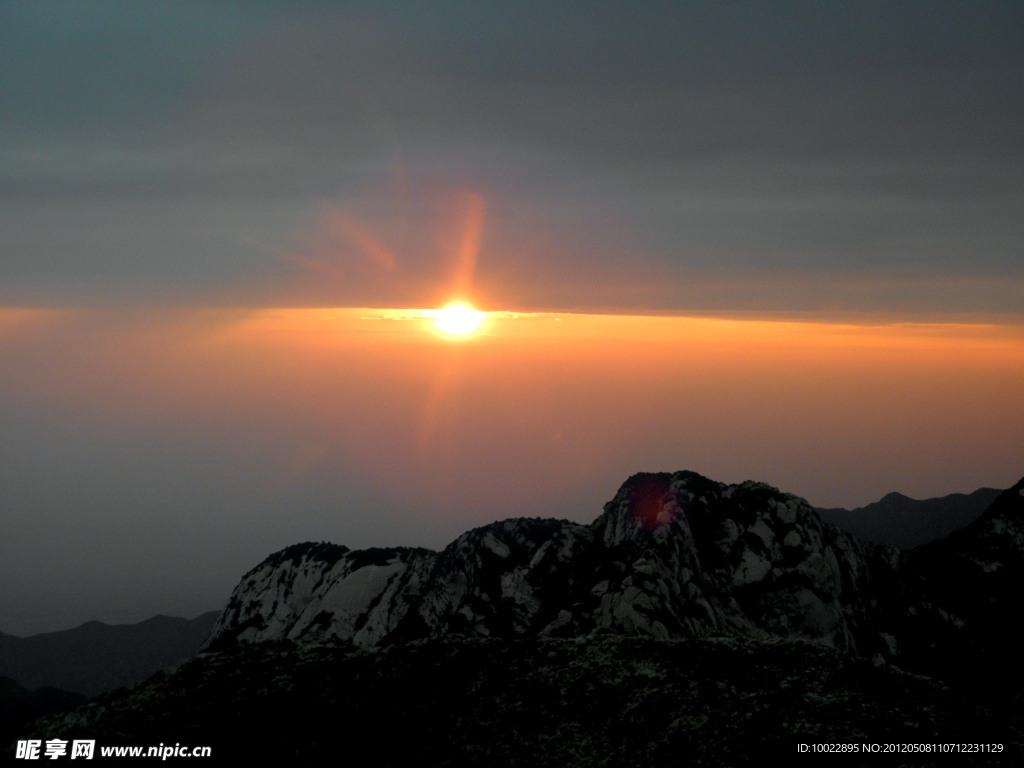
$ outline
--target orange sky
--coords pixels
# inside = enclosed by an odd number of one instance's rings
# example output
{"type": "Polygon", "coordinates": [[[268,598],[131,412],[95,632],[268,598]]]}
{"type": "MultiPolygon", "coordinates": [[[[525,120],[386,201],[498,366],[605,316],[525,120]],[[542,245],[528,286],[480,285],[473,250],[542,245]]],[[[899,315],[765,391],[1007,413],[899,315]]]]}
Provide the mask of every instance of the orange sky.
{"type": "Polygon", "coordinates": [[[0,338],[14,364],[5,375],[5,395],[42,409],[60,407],[97,421],[144,430],[192,424],[196,430],[224,434],[251,433],[252,444],[238,450],[270,451],[280,467],[315,466],[345,475],[357,467],[363,482],[387,481],[395,492],[422,494],[424,483],[437,486],[437,502],[457,488],[467,496],[462,515],[488,517],[480,508],[509,473],[517,476],[494,515],[515,514],[522,504],[540,504],[558,488],[602,484],[597,499],[631,471],[688,468],[727,480],[764,479],[824,505],[862,505],[888,489],[936,494],[1014,480],[1016,428],[1023,424],[1019,383],[1024,380],[1024,335],[1018,326],[936,324],[866,325],[607,315],[497,314],[467,340],[445,337],[414,310],[270,309],[257,311],[189,310],[154,315],[81,312],[56,315],[7,312],[0,317],[0,338]]]}
{"type": "Polygon", "coordinates": [[[554,516],[589,521],[633,472],[690,469],[724,482],[760,479],[822,506],[860,506],[894,489],[918,498],[1010,485],[1020,476],[1019,441],[1024,429],[1024,327],[993,325],[861,325],[665,317],[495,313],[476,334],[460,339],[443,336],[416,310],[282,309],[256,310],[0,310],[0,480],[9,517],[0,549],[0,577],[11,585],[4,607],[16,627],[18,600],[71,606],[75,589],[99,591],[115,610],[143,618],[156,598],[181,613],[203,610],[265,554],[300,540],[329,540],[355,547],[397,545],[441,546],[472,526],[511,516],[554,516]]]}

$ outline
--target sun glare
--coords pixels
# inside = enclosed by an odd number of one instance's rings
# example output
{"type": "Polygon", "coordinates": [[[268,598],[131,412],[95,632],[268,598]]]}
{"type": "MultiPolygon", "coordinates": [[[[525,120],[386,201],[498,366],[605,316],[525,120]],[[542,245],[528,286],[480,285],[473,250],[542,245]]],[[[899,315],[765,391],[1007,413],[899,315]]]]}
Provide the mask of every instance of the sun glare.
{"type": "Polygon", "coordinates": [[[434,313],[434,324],[441,331],[447,334],[459,336],[467,335],[478,329],[487,314],[462,303],[452,303],[434,313]]]}

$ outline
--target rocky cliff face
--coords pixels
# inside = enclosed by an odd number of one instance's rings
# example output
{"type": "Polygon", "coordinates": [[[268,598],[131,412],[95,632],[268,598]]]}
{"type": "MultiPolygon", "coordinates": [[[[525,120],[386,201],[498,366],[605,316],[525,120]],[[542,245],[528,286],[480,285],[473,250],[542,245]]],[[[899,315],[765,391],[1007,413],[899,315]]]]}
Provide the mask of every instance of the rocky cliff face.
{"type": "Polygon", "coordinates": [[[403,548],[354,551],[331,544],[298,544],[273,555],[243,577],[215,627],[210,646],[221,647],[238,642],[284,639],[315,643],[338,640],[365,646],[404,640],[460,635],[481,637],[584,636],[602,633],[668,638],[716,635],[807,639],[857,654],[929,671],[948,662],[949,648],[980,658],[1010,652],[993,635],[1021,605],[1017,593],[1024,561],[1024,481],[1003,494],[980,520],[941,542],[906,552],[862,541],[823,521],[805,501],[761,483],[721,484],[690,472],[638,474],[628,480],[591,526],[560,520],[516,519],[495,523],[466,533],[440,552],[403,548]]]}

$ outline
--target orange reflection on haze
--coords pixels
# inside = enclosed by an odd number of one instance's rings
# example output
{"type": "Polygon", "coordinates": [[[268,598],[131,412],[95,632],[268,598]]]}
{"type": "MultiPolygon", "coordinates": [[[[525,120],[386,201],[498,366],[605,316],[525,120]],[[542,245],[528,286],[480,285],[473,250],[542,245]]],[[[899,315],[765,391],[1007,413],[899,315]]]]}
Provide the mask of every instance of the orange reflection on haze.
{"type": "Polygon", "coordinates": [[[1024,334],[1019,326],[931,325],[865,325],[662,317],[491,312],[486,327],[456,343],[436,331],[425,309],[280,309],[183,311],[152,318],[78,315],[52,324],[33,346],[0,344],[9,366],[0,393],[51,411],[55,405],[99,423],[157,436],[181,428],[214,434],[236,446],[242,467],[252,465],[257,481],[278,487],[316,475],[372,485],[398,505],[449,509],[470,523],[539,510],[552,493],[602,493],[635,471],[688,468],[728,481],[763,479],[826,504],[867,503],[877,489],[968,490],[997,480],[1015,464],[1024,423],[1024,334]],[[946,489],[952,476],[971,476],[967,486],[946,489]]]}

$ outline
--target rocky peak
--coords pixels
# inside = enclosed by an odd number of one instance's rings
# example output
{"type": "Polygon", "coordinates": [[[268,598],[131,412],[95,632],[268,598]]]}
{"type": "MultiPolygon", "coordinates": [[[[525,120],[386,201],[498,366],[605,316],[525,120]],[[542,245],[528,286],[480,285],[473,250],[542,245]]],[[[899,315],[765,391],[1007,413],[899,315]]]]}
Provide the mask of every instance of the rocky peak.
{"type": "Polygon", "coordinates": [[[1024,481],[1002,495],[986,515],[946,541],[908,553],[862,541],[823,521],[805,500],[756,481],[729,486],[691,472],[637,474],[629,478],[590,526],[563,520],[519,519],[501,521],[466,532],[439,553],[405,548],[354,551],[328,544],[297,545],[274,555],[244,576],[215,628],[214,643],[283,639],[312,643],[339,640],[365,645],[456,635],[481,637],[584,636],[601,633],[671,638],[711,635],[796,638],[818,642],[850,652],[929,670],[944,663],[934,649],[954,641],[965,654],[988,642],[989,628],[1006,624],[1000,611],[1020,605],[1017,589],[1024,545],[1024,481]]]}
{"type": "Polygon", "coordinates": [[[833,537],[835,529],[828,528],[804,500],[763,483],[748,481],[738,485],[725,485],[689,471],[672,473],[648,473],[634,475],[625,482],[593,525],[604,545],[611,549],[634,541],[643,542],[653,539],[670,547],[680,544],[696,548],[704,555],[704,565],[734,570],[746,557],[749,550],[777,561],[783,558],[783,550],[805,544],[817,549],[821,547],[823,532],[828,530],[833,537]]]}
{"type": "Polygon", "coordinates": [[[672,476],[668,473],[639,473],[630,477],[620,488],[613,499],[605,505],[603,515],[593,524],[601,533],[602,542],[609,546],[629,540],[641,532],[648,532],[665,529],[675,520],[680,511],[672,487],[672,476]]]}
{"type": "Polygon", "coordinates": [[[911,498],[899,492],[894,491],[888,493],[880,499],[879,503],[886,504],[897,504],[912,500],[911,498]]]}

